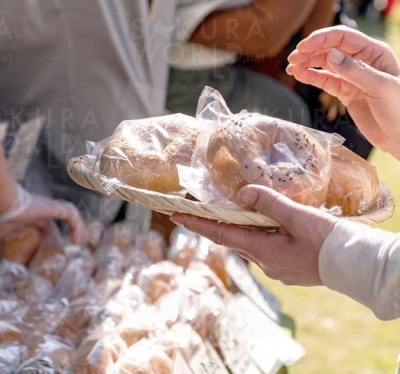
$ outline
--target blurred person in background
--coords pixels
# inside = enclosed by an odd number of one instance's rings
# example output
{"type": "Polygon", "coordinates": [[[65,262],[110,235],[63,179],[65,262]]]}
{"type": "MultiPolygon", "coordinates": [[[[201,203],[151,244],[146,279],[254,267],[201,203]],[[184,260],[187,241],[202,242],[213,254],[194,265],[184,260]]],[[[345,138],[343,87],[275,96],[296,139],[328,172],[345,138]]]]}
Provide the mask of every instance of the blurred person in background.
{"type": "MultiPolygon", "coordinates": [[[[127,119],[137,119],[164,114],[168,66],[166,57],[175,9],[175,0],[152,2],[145,0],[125,0],[49,1],[45,0],[19,1],[0,0],[0,52],[2,57],[0,65],[0,106],[9,112],[9,122],[19,122],[22,115],[26,118],[41,116],[45,117],[45,124],[38,142],[37,150],[22,185],[32,193],[70,201],[78,207],[84,218],[98,218],[106,224],[111,223],[125,205],[119,200],[79,186],[67,175],[66,166],[71,158],[88,152],[86,141],[97,142],[110,136],[120,122],[127,119]]],[[[144,228],[150,216],[149,211],[129,203],[128,214],[144,228]]]]}
{"type": "Polygon", "coordinates": [[[251,112],[259,112],[307,126],[311,124],[307,106],[300,96],[284,84],[273,77],[245,68],[239,63],[241,55],[257,59],[266,57],[270,58],[278,55],[294,35],[301,30],[307,35],[313,30],[330,25],[333,18],[333,5],[336,0],[293,0],[281,2],[271,0],[199,1],[178,1],[176,29],[170,57],[170,70],[167,99],[167,108],[172,112],[180,112],[195,116],[198,99],[204,86],[210,86],[220,92],[232,112],[238,112],[245,109],[251,112]]]}
{"type": "Polygon", "coordinates": [[[356,6],[357,10],[357,14],[360,16],[366,17],[368,14],[369,9],[373,8],[376,12],[378,12],[381,17],[386,17],[391,11],[395,2],[395,0],[360,0],[358,1],[350,1],[356,6]]]}
{"type": "Polygon", "coordinates": [[[336,132],[345,138],[344,145],[362,157],[367,159],[373,147],[357,128],[340,100],[315,87],[301,83],[286,73],[287,57],[299,41],[315,30],[336,24],[343,24],[356,28],[358,24],[346,15],[346,2],[342,0],[309,0],[291,3],[266,0],[238,0],[232,2],[212,1],[191,1],[178,4],[176,28],[173,47],[171,53],[171,64],[167,100],[167,108],[173,112],[181,112],[191,115],[196,115],[198,98],[204,86],[211,86],[220,92],[233,112],[238,112],[243,109],[266,114],[327,132],[336,132]]]}
{"type": "MultiPolygon", "coordinates": [[[[393,233],[334,216],[316,208],[301,205],[274,191],[263,186],[247,185],[240,191],[239,198],[244,208],[257,211],[277,221],[281,226],[274,232],[253,231],[245,228],[187,215],[177,214],[171,217],[173,222],[223,245],[230,247],[246,259],[255,263],[271,278],[279,280],[285,284],[308,286],[322,285],[346,295],[369,308],[379,319],[388,320],[400,317],[400,233],[393,233]]],[[[289,57],[288,73],[305,83],[314,85],[339,98],[347,108],[360,130],[375,147],[389,153],[400,162],[400,112],[398,106],[400,94],[400,63],[389,46],[356,30],[342,26],[318,30],[301,42],[289,57]]]]}
{"type": "Polygon", "coordinates": [[[287,58],[301,40],[315,30],[322,27],[336,25],[345,25],[357,29],[358,27],[357,22],[347,15],[347,2],[344,0],[339,0],[332,3],[317,4],[313,16],[309,17],[305,26],[292,36],[287,44],[283,47],[279,53],[271,57],[266,57],[261,54],[254,56],[241,56],[240,63],[244,66],[258,72],[272,77],[285,84],[300,96],[307,105],[311,120],[311,127],[321,131],[332,133],[337,133],[344,137],[344,145],[365,159],[369,157],[373,147],[358,129],[353,120],[342,103],[336,98],[319,88],[300,82],[286,73],[287,62],[287,58]],[[324,20],[328,9],[332,4],[333,8],[332,16],[329,24],[321,25],[321,19],[324,20]]]}
{"type": "MultiPolygon", "coordinates": [[[[220,92],[232,112],[236,113],[242,110],[262,113],[308,126],[313,125],[307,104],[286,80],[282,80],[270,72],[266,74],[243,63],[243,58],[261,62],[264,58],[279,60],[286,51],[286,46],[296,34],[306,35],[319,28],[331,25],[334,15],[333,6],[337,0],[293,0],[282,2],[271,0],[178,0],[175,27],[170,56],[170,66],[166,107],[172,113],[182,113],[195,116],[200,95],[205,86],[209,86],[220,92]]],[[[166,229],[168,218],[160,213],[153,213],[153,227],[165,227],[167,240],[173,225],[166,229]]]]}

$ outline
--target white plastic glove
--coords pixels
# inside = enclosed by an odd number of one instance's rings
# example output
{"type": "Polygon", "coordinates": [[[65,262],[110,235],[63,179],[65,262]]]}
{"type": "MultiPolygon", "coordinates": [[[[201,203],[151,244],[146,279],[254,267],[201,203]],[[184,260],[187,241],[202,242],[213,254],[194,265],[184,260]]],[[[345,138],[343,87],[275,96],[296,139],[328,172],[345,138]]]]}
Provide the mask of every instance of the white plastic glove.
{"type": "Polygon", "coordinates": [[[84,234],[84,223],[78,210],[73,204],[63,200],[58,200],[30,193],[24,189],[21,185],[16,184],[16,197],[10,208],[6,212],[0,213],[0,232],[6,233],[10,227],[17,226],[34,226],[46,231],[54,227],[51,220],[56,219],[63,221],[68,225],[71,242],[77,244],[82,242],[84,234]]]}

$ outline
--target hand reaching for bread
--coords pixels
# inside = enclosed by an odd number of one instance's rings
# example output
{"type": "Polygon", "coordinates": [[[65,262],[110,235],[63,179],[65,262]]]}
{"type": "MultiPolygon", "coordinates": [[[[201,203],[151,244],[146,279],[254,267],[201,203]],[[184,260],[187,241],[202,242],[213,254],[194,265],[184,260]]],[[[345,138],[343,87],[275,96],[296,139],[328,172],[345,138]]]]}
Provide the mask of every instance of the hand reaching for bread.
{"type": "Polygon", "coordinates": [[[84,223],[78,210],[73,204],[66,201],[53,199],[43,196],[32,194],[24,189],[21,185],[16,184],[17,191],[15,200],[11,206],[7,211],[0,214],[0,240],[15,227],[20,227],[33,226],[41,230],[46,231],[54,230],[54,219],[60,220],[68,225],[70,238],[73,243],[82,243],[84,232],[84,223]]]}

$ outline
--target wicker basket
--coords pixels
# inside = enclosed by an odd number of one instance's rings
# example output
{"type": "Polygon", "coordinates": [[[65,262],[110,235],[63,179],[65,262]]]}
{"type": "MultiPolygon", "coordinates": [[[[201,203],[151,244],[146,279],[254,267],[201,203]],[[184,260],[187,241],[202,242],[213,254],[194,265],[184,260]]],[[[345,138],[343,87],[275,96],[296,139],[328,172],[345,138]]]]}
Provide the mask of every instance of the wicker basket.
{"type": "MultiPolygon", "coordinates": [[[[185,213],[201,217],[238,225],[271,228],[280,226],[276,221],[259,213],[247,211],[239,208],[223,208],[219,206],[199,202],[186,199],[182,197],[172,195],[168,195],[146,190],[136,188],[126,185],[121,185],[114,189],[111,193],[107,193],[103,187],[106,177],[102,182],[102,177],[94,174],[85,164],[82,157],[77,157],[70,160],[67,169],[69,175],[76,183],[86,188],[98,191],[105,194],[109,194],[123,200],[130,202],[139,204],[155,211],[169,215],[176,213],[185,213]]],[[[377,210],[361,216],[345,217],[348,219],[370,225],[382,222],[390,218],[393,214],[395,206],[394,199],[386,185],[381,187],[379,200],[381,205],[377,210]]]]}

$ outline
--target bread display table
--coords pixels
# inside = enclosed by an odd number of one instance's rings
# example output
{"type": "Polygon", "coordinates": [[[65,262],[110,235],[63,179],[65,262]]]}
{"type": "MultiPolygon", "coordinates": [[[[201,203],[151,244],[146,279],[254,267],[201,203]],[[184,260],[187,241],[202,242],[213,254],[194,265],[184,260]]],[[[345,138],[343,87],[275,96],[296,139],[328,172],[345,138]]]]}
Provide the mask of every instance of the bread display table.
{"type": "Polygon", "coordinates": [[[227,249],[179,228],[174,232],[171,244],[167,247],[161,235],[155,231],[134,236],[134,229],[126,223],[121,223],[105,230],[100,241],[91,241],[87,247],[61,245],[58,237],[48,237],[30,241],[32,247],[29,255],[22,257],[4,249],[21,242],[23,235],[32,235],[31,230],[10,236],[1,245],[0,280],[0,372],[28,372],[69,374],[84,373],[229,373],[275,373],[285,365],[290,366],[303,356],[304,350],[279,325],[280,312],[278,300],[266,290],[262,292],[243,261],[227,249]]]}

